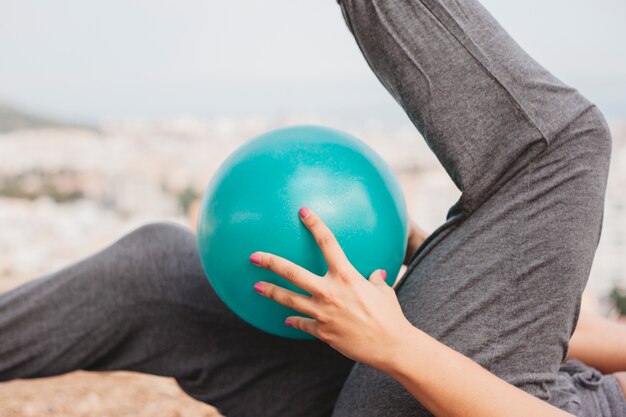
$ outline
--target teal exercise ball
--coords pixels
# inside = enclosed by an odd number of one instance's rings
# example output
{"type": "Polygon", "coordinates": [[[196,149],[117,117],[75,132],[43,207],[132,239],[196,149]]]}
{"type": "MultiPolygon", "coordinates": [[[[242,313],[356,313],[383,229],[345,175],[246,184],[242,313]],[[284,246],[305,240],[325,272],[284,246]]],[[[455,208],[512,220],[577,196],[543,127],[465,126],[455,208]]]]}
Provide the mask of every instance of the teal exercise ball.
{"type": "Polygon", "coordinates": [[[239,148],[224,161],[212,178],[204,194],[198,218],[198,239],[199,253],[204,270],[216,293],[233,312],[251,325],[275,335],[297,339],[309,339],[313,336],[283,324],[286,317],[301,314],[256,293],[252,288],[257,281],[270,282],[300,293],[307,294],[280,276],[252,264],[248,258],[253,252],[262,251],[279,255],[322,277],[327,273],[327,265],[314,239],[299,217],[298,210],[302,207],[310,208],[319,215],[335,235],[351,263],[366,278],[377,269],[387,270],[388,284],[392,284],[400,269],[406,248],[408,230],[406,204],[399,184],[389,167],[378,154],[360,140],[340,131],[316,126],[297,126],[271,131],[248,142],[239,148]]]}

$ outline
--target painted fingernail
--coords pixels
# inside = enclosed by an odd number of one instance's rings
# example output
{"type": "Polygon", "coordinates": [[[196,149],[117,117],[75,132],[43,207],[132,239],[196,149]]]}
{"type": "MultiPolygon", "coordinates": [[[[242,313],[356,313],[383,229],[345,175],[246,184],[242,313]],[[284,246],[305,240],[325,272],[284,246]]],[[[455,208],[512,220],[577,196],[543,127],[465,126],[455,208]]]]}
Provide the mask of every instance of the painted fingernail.
{"type": "Polygon", "coordinates": [[[258,282],[254,284],[254,290],[260,294],[262,294],[264,290],[265,284],[261,282],[258,282]]]}
{"type": "Polygon", "coordinates": [[[301,208],[300,207],[299,213],[302,219],[306,219],[311,213],[311,211],[307,208],[303,208],[305,207],[301,208]]]}
{"type": "Polygon", "coordinates": [[[284,323],[286,324],[284,325],[291,327],[292,325],[292,321],[288,318],[287,318],[284,323]]]}
{"type": "Polygon", "coordinates": [[[260,265],[261,261],[261,255],[256,253],[253,253],[249,258],[252,263],[256,265],[260,265]]]}
{"type": "Polygon", "coordinates": [[[384,281],[387,277],[387,272],[385,270],[382,270],[381,269],[380,274],[382,277],[384,281]]]}

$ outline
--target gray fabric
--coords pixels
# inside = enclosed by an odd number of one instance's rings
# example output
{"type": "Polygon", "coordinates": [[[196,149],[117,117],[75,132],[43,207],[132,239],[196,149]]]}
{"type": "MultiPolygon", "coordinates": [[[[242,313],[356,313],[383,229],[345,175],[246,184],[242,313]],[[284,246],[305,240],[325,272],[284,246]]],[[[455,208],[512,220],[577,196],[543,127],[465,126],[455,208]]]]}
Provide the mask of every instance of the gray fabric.
{"type": "Polygon", "coordinates": [[[623,416],[626,412],[626,402],[621,388],[618,381],[612,376],[606,376],[576,360],[570,360],[561,367],[555,383],[551,390],[553,404],[566,411],[578,417],[595,417],[607,415],[612,416],[623,416]],[[598,402],[595,408],[589,405],[598,402]]]}
{"type": "MultiPolygon", "coordinates": [[[[410,322],[523,390],[563,408],[578,402],[580,415],[624,416],[623,408],[612,407],[615,390],[561,389],[577,375],[559,369],[578,315],[580,300],[600,233],[604,195],[610,151],[610,136],[601,113],[575,91],[559,82],[524,53],[477,2],[445,0],[344,0],[341,5],[347,22],[372,69],[407,112],[463,194],[446,221],[417,252],[397,292],[404,311],[410,322]]],[[[172,225],[151,225],[136,231],[95,256],[0,296],[0,380],[53,375],[77,369],[103,370],[126,369],[175,377],[191,396],[217,406],[227,417],[252,416],[430,416],[397,382],[367,366],[353,363],[318,341],[295,341],[264,334],[236,318],[219,300],[201,272],[193,233],[172,225]]],[[[615,387],[615,379],[608,378],[607,386],[615,387]]]]}
{"type": "MultiPolygon", "coordinates": [[[[574,90],[562,84],[525,54],[478,2],[445,0],[400,1],[394,0],[342,0],[343,14],[370,67],[409,115],[463,193],[458,203],[450,211],[447,223],[437,230],[415,255],[397,294],[408,318],[417,327],[474,360],[497,375],[541,399],[548,400],[579,313],[580,301],[600,234],[611,138],[605,122],[598,110],[574,90]]],[[[392,379],[369,367],[358,364],[353,370],[337,402],[335,416],[424,415],[416,401],[392,379]],[[393,410],[389,414],[372,412],[379,409],[393,410]]]]}
{"type": "Polygon", "coordinates": [[[205,277],[198,256],[195,234],[182,227],[163,223],[147,225],[131,233],[100,253],[48,276],[36,280],[0,296],[0,381],[57,375],[78,369],[93,370],[128,370],[175,377],[183,389],[194,398],[214,405],[228,417],[328,416],[353,362],[319,341],[298,341],[277,337],[257,330],[234,315],[219,299],[205,277]]]}

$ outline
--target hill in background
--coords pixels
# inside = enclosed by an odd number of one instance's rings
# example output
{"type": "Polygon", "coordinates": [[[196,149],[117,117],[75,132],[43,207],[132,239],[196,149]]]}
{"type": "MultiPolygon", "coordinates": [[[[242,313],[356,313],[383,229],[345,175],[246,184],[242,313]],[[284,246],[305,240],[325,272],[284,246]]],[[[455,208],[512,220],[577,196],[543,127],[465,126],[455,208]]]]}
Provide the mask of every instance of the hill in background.
{"type": "Polygon", "coordinates": [[[64,122],[51,119],[20,110],[7,104],[0,103],[0,133],[5,133],[19,130],[30,129],[55,128],[76,128],[81,129],[94,130],[94,127],[86,125],[64,122]]]}

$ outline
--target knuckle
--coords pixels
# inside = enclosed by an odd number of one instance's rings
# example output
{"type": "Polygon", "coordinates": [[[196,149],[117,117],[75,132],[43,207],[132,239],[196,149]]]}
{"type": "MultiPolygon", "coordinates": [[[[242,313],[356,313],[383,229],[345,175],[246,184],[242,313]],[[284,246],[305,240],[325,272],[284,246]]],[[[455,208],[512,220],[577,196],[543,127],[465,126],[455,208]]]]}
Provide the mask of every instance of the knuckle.
{"type": "Polygon", "coordinates": [[[321,302],[326,304],[330,304],[334,301],[335,296],[331,288],[327,286],[320,286],[316,294],[316,298],[321,302]]]}
{"type": "Polygon", "coordinates": [[[318,312],[315,317],[315,318],[319,323],[324,324],[328,324],[330,320],[329,316],[325,313],[321,312],[318,312]]]}
{"type": "Polygon", "coordinates": [[[344,306],[343,302],[338,298],[334,297],[331,297],[327,303],[328,306],[332,307],[335,311],[337,310],[341,310],[344,306]]]}
{"type": "Polygon", "coordinates": [[[328,303],[332,297],[331,293],[326,289],[322,288],[323,289],[319,289],[317,294],[316,295],[317,298],[323,303],[328,303]]]}
{"type": "Polygon", "coordinates": [[[334,239],[333,236],[328,233],[324,233],[322,234],[316,238],[317,243],[320,248],[324,248],[327,247],[332,244],[334,239]]]}
{"type": "Polygon", "coordinates": [[[320,223],[319,218],[313,214],[312,214],[306,219],[305,220],[307,221],[310,228],[316,228],[320,223]]]}
{"type": "Polygon", "coordinates": [[[330,293],[322,293],[324,294],[319,294],[319,296],[318,297],[321,303],[329,307],[336,309],[340,307],[341,306],[341,302],[340,301],[337,297],[330,293]]]}
{"type": "Polygon", "coordinates": [[[266,255],[266,265],[265,263],[266,268],[272,270],[275,265],[275,259],[273,255],[266,255]]]}
{"type": "Polygon", "coordinates": [[[293,308],[295,305],[295,297],[292,295],[287,293],[282,297],[282,301],[285,306],[291,308],[293,308]]]}
{"type": "Polygon", "coordinates": [[[355,282],[353,278],[352,271],[340,270],[336,272],[336,274],[337,278],[341,281],[351,286],[355,282]]]}
{"type": "Polygon", "coordinates": [[[326,343],[329,343],[332,335],[330,333],[325,327],[320,327],[319,329],[318,327],[317,335],[319,339],[326,343]]]}
{"type": "Polygon", "coordinates": [[[296,274],[297,276],[296,270],[292,267],[287,267],[284,272],[284,278],[291,282],[294,282],[296,279],[296,274]]]}
{"type": "Polygon", "coordinates": [[[263,294],[269,298],[274,299],[275,299],[275,290],[273,286],[271,285],[266,284],[264,290],[263,289],[263,294]]]}

